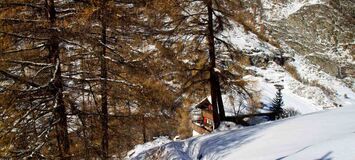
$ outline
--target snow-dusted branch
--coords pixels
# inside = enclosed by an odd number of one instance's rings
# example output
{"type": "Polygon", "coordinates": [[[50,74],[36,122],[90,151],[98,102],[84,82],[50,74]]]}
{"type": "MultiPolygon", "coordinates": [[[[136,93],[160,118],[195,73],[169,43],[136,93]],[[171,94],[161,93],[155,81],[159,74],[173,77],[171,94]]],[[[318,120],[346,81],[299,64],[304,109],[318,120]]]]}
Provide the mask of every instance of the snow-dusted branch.
{"type": "Polygon", "coordinates": [[[124,58],[123,57],[118,54],[120,53],[117,53],[115,49],[112,48],[106,44],[104,44],[101,40],[99,41],[101,45],[108,49],[112,52],[115,53],[115,57],[116,56],[120,59],[116,61],[118,62],[116,63],[125,63],[124,58]]]}
{"type": "Polygon", "coordinates": [[[4,76],[14,80],[15,81],[19,81],[17,82],[23,83],[29,85],[33,87],[39,87],[40,85],[30,80],[28,80],[22,77],[12,74],[2,70],[0,70],[0,74],[4,75],[4,76]]]}
{"type": "Polygon", "coordinates": [[[5,54],[9,54],[21,52],[29,51],[43,48],[43,46],[37,46],[39,47],[29,48],[21,49],[17,50],[13,50],[2,52],[0,52],[0,54],[4,55],[5,54]]]}
{"type": "Polygon", "coordinates": [[[58,57],[56,60],[55,71],[53,72],[53,76],[52,77],[48,83],[47,85],[55,80],[57,72],[58,72],[60,65],[60,61],[58,57]]]}
{"type": "Polygon", "coordinates": [[[11,7],[15,6],[22,7],[29,7],[41,9],[45,9],[45,7],[41,5],[37,4],[29,3],[18,3],[14,2],[8,3],[10,2],[5,3],[3,2],[1,3],[0,4],[0,8],[5,7],[11,7]]]}
{"type": "Polygon", "coordinates": [[[35,37],[27,36],[15,33],[9,32],[0,31],[0,33],[11,36],[19,38],[36,39],[34,40],[48,40],[48,38],[43,38],[35,37]]]}
{"type": "Polygon", "coordinates": [[[63,76],[61,77],[73,80],[81,81],[85,81],[90,82],[88,81],[94,82],[98,82],[103,80],[107,80],[109,82],[124,84],[125,85],[135,87],[141,87],[140,85],[134,84],[124,80],[109,79],[99,78],[80,78],[68,76],[63,76]]]}
{"type": "Polygon", "coordinates": [[[36,40],[50,40],[47,38],[43,38],[28,36],[15,33],[8,32],[0,31],[1,34],[3,34],[19,38],[33,39],[36,40]]]}
{"type": "Polygon", "coordinates": [[[29,23],[34,23],[43,22],[47,22],[44,20],[40,20],[26,19],[22,19],[8,18],[0,18],[0,21],[4,21],[4,22],[8,21],[9,22],[14,22],[29,23]]]}
{"type": "Polygon", "coordinates": [[[37,77],[39,73],[40,73],[46,69],[53,67],[53,65],[49,65],[51,66],[46,66],[37,71],[34,75],[34,77],[37,77]]]}
{"type": "Polygon", "coordinates": [[[65,39],[66,38],[59,37],[59,39],[63,41],[65,43],[77,46],[84,49],[85,50],[90,53],[94,52],[92,50],[87,48],[88,47],[85,47],[81,44],[76,42],[65,39]]]}
{"type": "Polygon", "coordinates": [[[28,61],[15,61],[17,60],[11,61],[12,60],[8,61],[7,62],[19,64],[34,66],[43,67],[49,67],[53,66],[52,64],[44,63],[39,63],[28,61]]]}

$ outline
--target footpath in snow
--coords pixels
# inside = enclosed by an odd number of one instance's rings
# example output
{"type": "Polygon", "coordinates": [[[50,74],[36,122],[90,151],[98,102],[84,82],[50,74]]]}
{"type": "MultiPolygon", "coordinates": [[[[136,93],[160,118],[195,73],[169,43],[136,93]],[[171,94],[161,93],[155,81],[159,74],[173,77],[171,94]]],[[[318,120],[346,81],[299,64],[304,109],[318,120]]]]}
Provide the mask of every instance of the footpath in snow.
{"type": "Polygon", "coordinates": [[[355,160],[355,106],[350,105],[341,108],[313,113],[278,121],[246,128],[242,129],[236,129],[188,139],[189,140],[171,142],[142,152],[136,152],[133,157],[127,159],[147,159],[151,158],[166,159],[175,159],[188,160],[192,159],[213,160],[221,159],[232,160],[238,159],[259,160],[280,160],[317,159],[355,160]]]}

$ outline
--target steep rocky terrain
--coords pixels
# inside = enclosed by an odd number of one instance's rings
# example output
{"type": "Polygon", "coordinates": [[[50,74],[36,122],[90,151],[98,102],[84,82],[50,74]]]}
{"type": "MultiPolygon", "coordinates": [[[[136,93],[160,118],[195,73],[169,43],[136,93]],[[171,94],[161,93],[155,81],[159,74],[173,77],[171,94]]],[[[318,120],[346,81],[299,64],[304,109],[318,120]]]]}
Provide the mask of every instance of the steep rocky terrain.
{"type": "Polygon", "coordinates": [[[331,108],[346,105],[348,101],[355,98],[355,43],[354,35],[355,31],[354,10],[354,1],[344,0],[335,1],[319,0],[256,0],[252,1],[244,1],[244,7],[254,14],[254,27],[262,33],[276,40],[280,45],[276,45],[261,38],[253,33],[244,30],[242,26],[236,24],[232,29],[222,34],[230,42],[249,56],[251,67],[246,67],[248,78],[258,82],[259,88],[256,88],[262,93],[261,100],[263,104],[269,105],[273,97],[273,85],[278,84],[285,86],[286,97],[290,97],[285,99],[285,107],[295,108],[301,112],[306,113],[327,108],[331,108]],[[301,102],[303,97],[307,101],[306,105],[299,106],[292,98],[297,97],[301,102]],[[285,66],[280,65],[280,58],[281,52],[286,62],[285,66]]]}
{"type": "Polygon", "coordinates": [[[263,17],[267,29],[272,36],[284,43],[298,54],[303,56],[313,64],[319,66],[321,70],[344,81],[350,87],[354,90],[355,88],[355,83],[354,79],[355,75],[355,62],[354,64],[355,52],[354,36],[355,30],[355,2],[351,0],[338,0],[334,1],[324,0],[285,0],[281,2],[276,0],[272,0],[270,1],[263,1],[263,8],[265,11],[263,17]]]}

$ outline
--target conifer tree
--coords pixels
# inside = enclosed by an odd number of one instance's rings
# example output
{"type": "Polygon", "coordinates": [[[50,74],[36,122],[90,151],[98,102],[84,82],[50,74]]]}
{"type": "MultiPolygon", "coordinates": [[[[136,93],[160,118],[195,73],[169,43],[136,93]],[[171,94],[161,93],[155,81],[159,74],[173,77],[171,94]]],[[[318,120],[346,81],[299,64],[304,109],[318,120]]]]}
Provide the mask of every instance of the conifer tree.
{"type": "Polygon", "coordinates": [[[156,10],[161,13],[151,17],[160,20],[161,26],[156,32],[160,33],[156,40],[160,42],[158,46],[162,54],[169,55],[171,58],[167,60],[174,64],[175,69],[181,71],[180,73],[170,74],[180,81],[183,81],[182,86],[182,92],[196,95],[190,97],[206,96],[208,89],[212,99],[215,127],[218,127],[220,120],[226,120],[222,98],[222,93],[227,90],[222,87],[222,83],[228,86],[242,87],[245,84],[239,79],[242,73],[234,69],[239,68],[237,63],[230,65],[223,64],[223,57],[240,57],[238,50],[229,42],[227,42],[220,37],[221,33],[230,27],[230,23],[229,18],[234,18],[237,12],[239,5],[237,5],[238,1],[200,0],[202,1],[180,1],[156,2],[156,10]],[[230,71],[229,68],[234,68],[230,71]]]}
{"type": "Polygon", "coordinates": [[[93,137],[87,142],[87,146],[92,146],[92,151],[99,151],[99,155],[102,159],[109,158],[114,153],[127,151],[132,145],[141,142],[141,132],[144,139],[147,140],[154,136],[150,133],[160,127],[156,124],[161,124],[169,122],[171,120],[161,121],[168,118],[160,115],[163,112],[167,113],[165,107],[170,107],[171,96],[169,92],[163,84],[160,84],[159,73],[154,73],[155,68],[159,68],[155,62],[154,51],[149,50],[149,40],[146,36],[150,33],[148,28],[144,26],[143,10],[144,5],[142,1],[123,1],[101,0],[97,1],[93,0],[88,2],[83,8],[85,14],[82,18],[85,23],[80,25],[81,30],[80,34],[83,38],[82,43],[88,47],[81,48],[81,52],[86,52],[87,56],[83,57],[84,62],[80,62],[81,65],[87,65],[88,68],[82,71],[79,77],[74,79],[79,83],[85,82],[83,87],[90,88],[90,91],[83,91],[91,95],[90,102],[84,102],[92,104],[84,106],[78,103],[79,109],[79,114],[83,115],[83,122],[88,126],[94,126],[84,131],[93,137]],[[95,144],[97,140],[101,141],[99,148],[95,144]],[[158,126],[144,127],[151,124],[158,126]],[[88,48],[92,50],[90,52],[84,51],[88,48]],[[143,127],[139,131],[136,126],[143,127]],[[93,135],[93,132],[102,133],[93,135]],[[149,114],[152,117],[145,117],[149,114]],[[158,99],[155,97],[165,97],[158,99]],[[132,108],[136,108],[133,113],[132,108]],[[131,133],[136,130],[136,134],[131,133]],[[96,124],[98,119],[100,123],[96,124]],[[144,45],[148,43],[148,47],[144,45]],[[164,93],[164,96],[159,94],[164,93]],[[142,123],[142,125],[136,123],[142,123]]]}
{"type": "Polygon", "coordinates": [[[67,55],[63,53],[64,39],[69,35],[66,35],[63,27],[76,14],[69,8],[72,2],[57,2],[53,0],[37,1],[28,2],[28,1],[16,0],[18,1],[6,1],[0,3],[0,21],[1,25],[0,30],[1,43],[6,45],[1,47],[1,60],[0,75],[5,78],[0,82],[7,84],[1,95],[11,99],[13,105],[9,106],[4,103],[0,104],[4,120],[9,125],[3,128],[1,138],[5,138],[12,135],[14,136],[12,143],[19,147],[13,148],[9,147],[9,152],[5,152],[5,156],[21,158],[50,158],[59,157],[62,159],[70,159],[70,142],[68,132],[67,107],[65,100],[65,83],[62,75],[67,72],[67,68],[65,60],[67,55]]]}
{"type": "Polygon", "coordinates": [[[217,128],[220,119],[226,120],[221,94],[229,88],[237,88],[245,85],[241,79],[241,71],[238,63],[225,63],[226,59],[232,59],[239,56],[239,52],[230,43],[223,40],[219,35],[230,26],[229,18],[235,18],[239,6],[237,1],[227,0],[201,0],[195,1],[177,0],[151,0],[147,1],[137,0],[128,1],[102,0],[69,1],[63,0],[12,0],[0,1],[0,110],[0,124],[1,158],[68,159],[94,158],[109,159],[115,154],[120,158],[136,144],[151,140],[155,136],[175,134],[177,124],[174,120],[175,112],[184,99],[195,99],[211,94],[217,128]]]}
{"type": "Polygon", "coordinates": [[[283,109],[282,107],[284,104],[281,90],[283,89],[281,87],[277,87],[277,92],[275,97],[272,102],[272,106],[271,110],[275,113],[275,118],[277,119],[281,118],[282,112],[283,114],[283,109]]]}

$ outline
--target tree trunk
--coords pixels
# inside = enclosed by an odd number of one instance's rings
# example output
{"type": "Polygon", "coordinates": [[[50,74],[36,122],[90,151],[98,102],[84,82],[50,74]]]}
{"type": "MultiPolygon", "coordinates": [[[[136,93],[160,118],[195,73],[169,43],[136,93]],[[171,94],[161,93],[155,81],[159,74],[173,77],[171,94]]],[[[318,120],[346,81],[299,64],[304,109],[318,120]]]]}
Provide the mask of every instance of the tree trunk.
{"type": "Polygon", "coordinates": [[[108,148],[109,146],[108,141],[109,137],[108,132],[108,93],[107,80],[108,74],[106,61],[105,57],[106,53],[107,35],[106,36],[107,31],[107,27],[104,12],[106,4],[106,0],[103,0],[101,6],[101,21],[102,25],[101,38],[102,51],[100,55],[100,63],[101,71],[100,75],[101,81],[101,109],[102,115],[101,115],[102,135],[101,147],[102,151],[102,158],[104,159],[108,159],[108,148]]]}
{"type": "MultiPolygon", "coordinates": [[[[86,115],[83,115],[83,114],[79,112],[78,115],[80,121],[81,121],[83,129],[82,130],[83,135],[84,139],[84,145],[85,149],[84,154],[85,152],[84,158],[86,159],[90,159],[90,140],[89,133],[87,125],[87,119],[86,115]]],[[[83,112],[87,111],[86,106],[87,106],[85,100],[85,82],[83,81],[81,85],[82,91],[83,91],[81,97],[82,95],[82,101],[81,108],[83,112]]],[[[84,64],[83,66],[84,60],[84,58],[82,58],[81,61],[81,69],[84,70],[84,64]]]]}
{"type": "Polygon", "coordinates": [[[142,124],[142,129],[143,143],[146,143],[147,142],[146,131],[146,126],[145,122],[144,113],[141,118],[142,124]]]}
{"type": "Polygon", "coordinates": [[[216,128],[220,125],[220,120],[222,120],[225,118],[225,114],[221,93],[221,87],[220,87],[218,75],[215,70],[216,66],[215,44],[214,37],[213,18],[212,1],[213,0],[209,0],[207,1],[208,15],[208,44],[209,48],[210,66],[210,75],[211,95],[213,109],[214,127],[216,128]]]}
{"type": "Polygon", "coordinates": [[[56,125],[56,130],[58,146],[60,157],[62,159],[70,159],[69,154],[70,147],[68,133],[67,118],[65,106],[63,98],[63,81],[61,75],[62,75],[61,70],[60,53],[58,37],[58,31],[54,29],[56,26],[56,13],[55,9],[54,0],[50,0],[48,6],[48,10],[49,16],[52,32],[49,42],[49,60],[55,67],[54,75],[53,80],[49,87],[52,94],[55,98],[55,106],[54,111],[55,119],[59,121],[56,125]]]}
{"type": "Polygon", "coordinates": [[[224,121],[226,116],[225,117],[225,113],[224,106],[222,96],[220,83],[219,80],[218,76],[217,74],[215,81],[216,88],[217,94],[217,99],[219,112],[220,120],[223,121],[224,121]]]}

